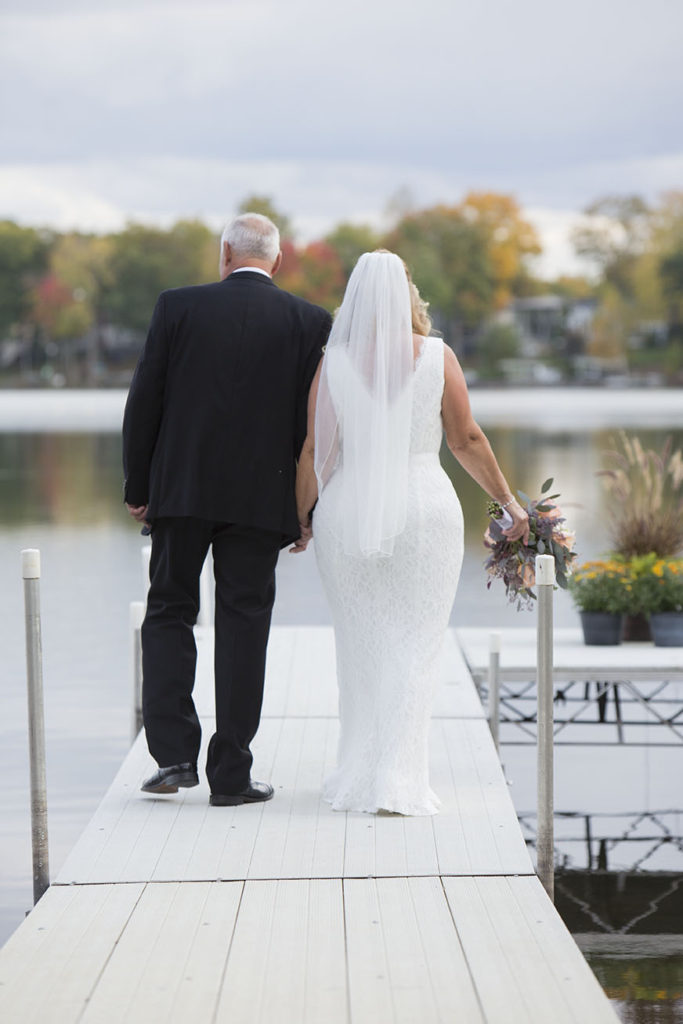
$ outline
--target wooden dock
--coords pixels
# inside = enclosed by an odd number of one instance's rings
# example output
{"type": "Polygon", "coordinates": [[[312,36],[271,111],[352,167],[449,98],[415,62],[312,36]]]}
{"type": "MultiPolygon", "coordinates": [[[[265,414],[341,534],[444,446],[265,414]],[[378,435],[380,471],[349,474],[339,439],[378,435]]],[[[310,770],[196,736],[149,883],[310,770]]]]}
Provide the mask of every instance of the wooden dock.
{"type": "MultiPolygon", "coordinates": [[[[456,1021],[460,1024],[606,1024],[618,1019],[534,873],[470,673],[453,632],[447,638],[431,742],[432,785],[444,802],[439,816],[418,818],[333,812],[320,798],[321,780],[334,761],[337,731],[333,633],[329,627],[276,627],[271,634],[263,721],[255,745],[254,777],[273,781],[276,799],[268,803],[234,808],[210,808],[206,784],[162,799],[139,793],[140,782],[154,767],[139,736],[100,807],[50,889],[0,953],[0,1019],[10,1024],[229,1022],[233,1024],[421,1024],[456,1021]]],[[[212,728],[212,631],[199,628],[197,702],[207,738],[212,728]]]]}

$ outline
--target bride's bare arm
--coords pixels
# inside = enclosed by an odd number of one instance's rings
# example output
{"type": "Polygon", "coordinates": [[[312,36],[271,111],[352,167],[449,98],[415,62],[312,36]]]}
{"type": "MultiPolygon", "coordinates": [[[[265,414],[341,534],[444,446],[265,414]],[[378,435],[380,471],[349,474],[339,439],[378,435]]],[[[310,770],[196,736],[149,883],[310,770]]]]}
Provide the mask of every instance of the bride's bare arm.
{"type": "Polygon", "coordinates": [[[507,510],[513,518],[513,525],[504,533],[512,540],[523,538],[527,544],[529,531],[527,514],[517,503],[499,466],[486,436],[472,416],[467,386],[462,369],[454,353],[448,346],[444,346],[445,354],[444,368],[445,372],[445,382],[442,403],[442,414],[448,447],[463,467],[488,494],[502,505],[507,504],[507,510]]]}
{"type": "Polygon", "coordinates": [[[317,370],[309,392],[307,434],[298,461],[296,481],[296,499],[299,522],[303,526],[309,523],[310,513],[318,497],[318,488],[314,465],[315,443],[315,413],[322,362],[317,370]]]}

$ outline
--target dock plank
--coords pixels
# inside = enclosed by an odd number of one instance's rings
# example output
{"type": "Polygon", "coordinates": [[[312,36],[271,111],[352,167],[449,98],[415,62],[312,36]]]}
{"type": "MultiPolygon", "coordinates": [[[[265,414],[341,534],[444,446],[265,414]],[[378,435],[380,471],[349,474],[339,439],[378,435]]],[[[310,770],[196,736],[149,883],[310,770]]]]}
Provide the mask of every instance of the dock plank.
{"type": "Polygon", "coordinates": [[[340,881],[272,880],[246,884],[217,1012],[217,1019],[228,1019],[235,1024],[268,1024],[273,1021],[311,1022],[324,1021],[334,1024],[347,1020],[343,909],[340,881]]]}
{"type": "Polygon", "coordinates": [[[77,1020],[86,1007],[89,998],[144,889],[143,885],[112,885],[99,886],[51,887],[43,897],[38,906],[5,945],[0,956],[0,1020],[25,1024],[42,1024],[46,1021],[64,1022],[77,1020]]]}
{"type": "MultiPolygon", "coordinates": [[[[554,630],[553,660],[554,678],[563,680],[580,679],[620,680],[625,678],[638,680],[683,679],[683,647],[657,647],[650,643],[630,643],[626,645],[603,646],[585,645],[581,629],[561,627],[554,630]]],[[[535,678],[536,658],[536,634],[533,628],[507,628],[497,630],[501,637],[500,662],[502,677],[508,680],[531,680],[535,678]]],[[[469,668],[477,682],[487,676],[489,631],[480,627],[459,627],[455,632],[469,668]]]]}
{"type": "MultiPolygon", "coordinates": [[[[406,1024],[458,1020],[473,1024],[606,1024],[617,1017],[535,876],[473,682],[452,632],[444,645],[438,711],[431,726],[430,767],[432,785],[442,801],[441,813],[430,818],[336,812],[322,799],[322,780],[335,761],[338,732],[333,636],[330,628],[274,628],[268,655],[269,706],[254,744],[254,777],[273,780],[276,798],[266,804],[212,809],[204,773],[198,787],[160,798],[139,792],[140,781],[154,768],[141,735],[53,886],[0,953],[0,1018],[38,1024],[160,1024],[230,1020],[232,1024],[377,1024],[406,1024]]],[[[196,696],[204,733],[201,759],[213,728],[212,631],[197,629],[198,669],[196,696]]]]}
{"type": "Polygon", "coordinates": [[[616,1016],[594,976],[588,973],[585,961],[536,878],[453,878],[442,879],[456,927],[488,1022],[504,1024],[547,1024],[548,1020],[561,1024],[585,1020],[595,1024],[614,1023],[616,1016]],[[496,984],[491,985],[491,964],[495,964],[496,984]]]}
{"type": "MultiPolygon", "coordinates": [[[[290,878],[396,876],[428,874],[466,874],[529,873],[533,870],[485,720],[436,719],[432,724],[431,757],[432,784],[442,800],[442,813],[432,818],[334,812],[321,796],[322,778],[333,764],[338,732],[337,720],[297,717],[265,720],[255,743],[255,776],[273,779],[277,794],[270,803],[234,808],[209,808],[208,788],[203,777],[200,786],[161,798],[140,793],[138,786],[151,766],[141,736],[128,757],[125,792],[115,782],[57,879],[58,884],[118,881],[200,881],[290,878]]],[[[205,728],[205,744],[211,729],[205,728]]]]}
{"type": "MultiPolygon", "coordinates": [[[[328,626],[300,627],[273,627],[268,647],[262,717],[338,717],[338,699],[334,637],[333,630],[328,626]]],[[[484,718],[485,713],[453,629],[446,634],[438,666],[438,680],[432,717],[484,718]]],[[[213,673],[213,629],[199,626],[195,631],[198,653],[194,699],[200,717],[212,718],[214,714],[213,673]]]]}
{"type": "Polygon", "coordinates": [[[432,745],[434,761],[443,767],[439,774],[440,792],[443,802],[442,812],[433,821],[439,859],[439,873],[446,875],[497,874],[531,874],[533,869],[487,724],[483,721],[456,721],[435,722],[432,745]]]}

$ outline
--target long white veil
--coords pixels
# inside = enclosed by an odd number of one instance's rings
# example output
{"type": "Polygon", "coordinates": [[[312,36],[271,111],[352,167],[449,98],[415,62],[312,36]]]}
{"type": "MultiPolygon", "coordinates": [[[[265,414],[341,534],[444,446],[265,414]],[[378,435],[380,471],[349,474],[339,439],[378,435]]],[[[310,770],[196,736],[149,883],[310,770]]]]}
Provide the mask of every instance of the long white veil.
{"type": "Polygon", "coordinates": [[[397,255],[386,252],[363,253],[352,273],[328,341],[322,367],[316,408],[315,465],[320,495],[333,478],[340,491],[336,504],[335,529],[348,555],[369,557],[392,555],[396,537],[405,529],[406,519],[414,365],[410,292],[404,264],[397,255]]]}

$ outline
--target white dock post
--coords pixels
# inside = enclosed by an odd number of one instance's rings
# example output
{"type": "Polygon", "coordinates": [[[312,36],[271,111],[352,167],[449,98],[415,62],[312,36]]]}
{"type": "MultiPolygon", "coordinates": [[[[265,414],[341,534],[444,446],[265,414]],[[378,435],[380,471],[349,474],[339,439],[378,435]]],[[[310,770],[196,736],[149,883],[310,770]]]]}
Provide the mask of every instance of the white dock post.
{"type": "Polygon", "coordinates": [[[49,887],[49,861],[44,717],[41,622],[40,611],[40,552],[34,548],[21,551],[22,573],[24,584],[29,733],[32,843],[33,889],[34,905],[38,902],[49,887]]]}
{"type": "Polygon", "coordinates": [[[537,652],[537,873],[550,898],[554,901],[554,842],[553,727],[553,590],[555,583],[555,559],[550,555],[537,555],[535,561],[535,572],[538,595],[537,652]]]}
{"type": "Polygon", "coordinates": [[[488,711],[489,725],[496,749],[499,753],[500,694],[500,659],[501,637],[500,633],[492,632],[489,636],[489,662],[488,685],[488,711]]]}
{"type": "Polygon", "coordinates": [[[135,741],[143,723],[142,714],[142,654],[141,629],[146,607],[144,602],[137,601],[130,604],[131,647],[132,669],[132,707],[131,730],[131,744],[135,741]]]}
{"type": "Polygon", "coordinates": [[[201,626],[208,626],[212,625],[211,578],[211,564],[207,555],[200,577],[200,598],[199,611],[197,619],[197,624],[201,626]]]}
{"type": "Polygon", "coordinates": [[[143,581],[143,587],[144,603],[146,604],[150,581],[149,577],[151,554],[152,549],[150,545],[144,545],[141,550],[143,581]]]}

